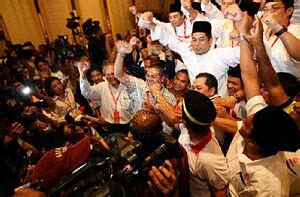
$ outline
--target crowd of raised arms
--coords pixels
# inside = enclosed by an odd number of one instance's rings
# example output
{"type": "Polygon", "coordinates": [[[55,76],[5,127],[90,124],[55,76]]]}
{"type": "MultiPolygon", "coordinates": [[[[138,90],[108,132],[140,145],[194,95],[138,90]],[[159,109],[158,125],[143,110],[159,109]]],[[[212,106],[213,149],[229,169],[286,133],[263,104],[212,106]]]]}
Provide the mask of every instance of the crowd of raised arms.
{"type": "Polygon", "coordinates": [[[119,34],[115,37],[108,33],[103,33],[99,26],[89,41],[87,52],[81,51],[80,46],[66,47],[67,53],[63,48],[66,40],[60,40],[48,45],[39,45],[38,49],[30,42],[18,45],[8,44],[0,66],[1,93],[0,106],[0,156],[0,196],[21,195],[47,196],[47,190],[65,178],[82,163],[87,160],[96,145],[106,137],[118,132],[132,140],[136,134],[147,135],[147,141],[139,139],[149,152],[153,151],[156,133],[163,133],[177,140],[183,154],[178,158],[168,158],[162,165],[154,165],[147,173],[144,183],[132,184],[133,192],[129,196],[293,196],[300,195],[300,36],[299,1],[289,0],[270,0],[259,2],[248,0],[220,0],[219,4],[205,0],[200,3],[187,0],[181,0],[180,4],[170,4],[168,21],[161,20],[149,11],[141,13],[134,5],[128,9],[138,20],[137,28],[133,29],[123,39],[119,34]],[[24,187],[26,183],[35,183],[43,181],[43,189],[24,187]],[[145,31],[145,36],[138,33],[141,29],[145,31]]]}

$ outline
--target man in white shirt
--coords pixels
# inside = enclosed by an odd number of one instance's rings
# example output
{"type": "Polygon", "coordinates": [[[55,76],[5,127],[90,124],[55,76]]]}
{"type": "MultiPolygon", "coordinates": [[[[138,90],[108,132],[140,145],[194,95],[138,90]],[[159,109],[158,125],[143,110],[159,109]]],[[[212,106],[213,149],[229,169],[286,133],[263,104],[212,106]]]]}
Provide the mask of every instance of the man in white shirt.
{"type": "Polygon", "coordinates": [[[218,82],[218,91],[220,96],[223,97],[227,95],[227,90],[226,86],[227,78],[227,71],[229,68],[229,66],[235,67],[239,62],[240,51],[239,47],[229,48],[220,48],[213,50],[209,50],[212,42],[211,31],[211,23],[204,21],[198,21],[194,22],[193,29],[191,46],[192,50],[190,49],[190,45],[179,41],[171,35],[166,32],[160,25],[159,23],[156,24],[152,19],[152,12],[147,12],[142,15],[143,25],[151,30],[151,36],[154,35],[160,38],[159,41],[168,45],[170,49],[180,54],[186,66],[189,73],[189,77],[192,84],[197,74],[206,72],[212,74],[217,78],[218,82]]]}
{"type": "Polygon", "coordinates": [[[300,39],[300,25],[290,23],[290,18],[292,15],[294,8],[293,9],[294,0],[281,0],[279,1],[268,1],[265,6],[262,21],[267,25],[267,29],[271,30],[271,36],[264,33],[264,42],[266,49],[267,53],[270,58],[272,65],[276,72],[285,72],[290,73],[297,77],[298,81],[300,78],[300,69],[299,46],[289,40],[289,36],[293,36],[300,39]]]}
{"type": "MultiPolygon", "coordinates": [[[[268,106],[254,114],[249,114],[240,130],[235,136],[226,155],[230,171],[230,180],[229,191],[232,196],[265,196],[288,196],[290,184],[288,171],[285,157],[282,151],[295,151],[299,145],[299,136],[296,125],[289,115],[279,108],[274,106],[268,106]]],[[[247,104],[248,108],[253,108],[258,102],[254,101],[257,97],[253,97],[247,104]]]]}
{"type": "MultiPolygon", "coordinates": [[[[287,166],[285,157],[282,151],[296,151],[299,147],[300,139],[296,124],[289,115],[278,107],[272,106],[267,106],[263,98],[260,94],[260,89],[256,65],[253,59],[251,47],[247,41],[243,40],[240,45],[241,49],[241,72],[244,85],[245,96],[247,100],[246,108],[248,117],[244,120],[242,126],[238,122],[240,130],[235,135],[226,156],[228,161],[230,173],[230,182],[229,189],[231,196],[288,196],[290,184],[287,166]]],[[[249,16],[243,15],[244,20],[236,26],[243,35],[248,35],[248,27],[244,22],[249,21],[249,16]]],[[[257,17],[256,21],[257,25],[255,35],[260,29],[259,20],[257,17]]]]}
{"type": "Polygon", "coordinates": [[[90,99],[99,99],[101,102],[101,109],[100,107],[101,114],[105,121],[111,124],[113,129],[114,128],[120,131],[126,133],[128,130],[128,124],[132,117],[133,111],[131,104],[131,100],[126,90],[126,87],[121,83],[114,77],[114,65],[112,64],[105,65],[103,71],[106,81],[97,84],[92,87],[88,81],[87,82],[86,71],[89,63],[79,63],[78,68],[80,75],[80,85],[81,93],[85,98],[90,99]]]}
{"type": "MultiPolygon", "coordinates": [[[[169,7],[169,23],[162,23],[162,25],[166,31],[167,31],[181,41],[188,43],[190,43],[191,39],[192,25],[191,21],[185,16],[181,9],[180,5],[176,4],[171,4],[169,7]]],[[[140,17],[140,13],[137,13],[136,7],[132,5],[129,9],[132,13],[133,14],[139,17],[140,17]]],[[[153,42],[159,38],[152,37],[153,42]]]]}
{"type": "Polygon", "coordinates": [[[189,167],[190,167],[190,186],[191,196],[226,196],[229,178],[229,172],[227,163],[225,158],[217,141],[211,131],[210,126],[211,122],[216,118],[216,110],[213,104],[208,97],[195,91],[189,91],[184,99],[182,113],[183,119],[189,134],[190,140],[189,150],[187,151],[189,167]]]}
{"type": "Polygon", "coordinates": [[[123,64],[124,56],[132,51],[132,49],[129,44],[124,41],[117,43],[118,50],[118,54],[116,58],[115,65],[115,74],[116,78],[124,84],[127,88],[127,92],[132,96],[134,108],[135,112],[139,111],[145,103],[155,106],[157,104],[155,95],[152,95],[150,91],[149,85],[156,83],[159,85],[163,95],[169,103],[174,107],[176,104],[176,99],[173,94],[168,91],[163,85],[162,82],[163,76],[163,72],[162,68],[158,65],[153,65],[148,68],[146,75],[146,81],[129,75],[124,72],[123,64]]]}

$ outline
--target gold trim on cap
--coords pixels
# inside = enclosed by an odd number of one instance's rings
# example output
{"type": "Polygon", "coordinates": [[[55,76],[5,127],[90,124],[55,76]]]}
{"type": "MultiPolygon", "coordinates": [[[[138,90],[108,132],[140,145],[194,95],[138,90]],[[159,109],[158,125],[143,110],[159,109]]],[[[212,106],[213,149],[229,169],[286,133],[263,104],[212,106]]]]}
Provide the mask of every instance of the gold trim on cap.
{"type": "Polygon", "coordinates": [[[203,123],[198,121],[190,115],[190,114],[187,110],[185,105],[185,101],[183,100],[182,106],[183,104],[183,109],[186,115],[189,119],[191,121],[196,124],[203,126],[206,126],[210,124],[208,123],[203,123]]]}

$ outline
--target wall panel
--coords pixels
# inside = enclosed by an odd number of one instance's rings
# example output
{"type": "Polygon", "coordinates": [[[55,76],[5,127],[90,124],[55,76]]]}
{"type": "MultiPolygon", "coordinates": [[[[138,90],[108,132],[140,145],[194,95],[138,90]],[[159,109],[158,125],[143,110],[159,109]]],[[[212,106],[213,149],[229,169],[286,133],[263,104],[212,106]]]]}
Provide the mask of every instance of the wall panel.
{"type": "Polygon", "coordinates": [[[68,35],[70,41],[71,41],[72,33],[71,35],[71,30],[66,27],[67,22],[66,18],[69,18],[70,16],[69,12],[71,11],[71,7],[70,2],[69,0],[39,0],[39,3],[41,10],[42,15],[45,22],[45,25],[48,32],[50,41],[53,41],[59,35],[68,35]]]}
{"type": "Polygon", "coordinates": [[[37,45],[45,42],[43,36],[42,31],[40,27],[34,5],[33,0],[0,0],[0,13],[2,16],[10,38],[13,43],[22,43],[27,41],[31,41],[35,45],[37,45]]]}
{"type": "Polygon", "coordinates": [[[98,20],[103,31],[105,32],[109,31],[107,29],[107,25],[105,13],[104,11],[103,0],[76,0],[76,9],[78,14],[81,18],[80,22],[81,22],[82,25],[87,19],[91,18],[94,20],[98,20]]]}
{"type": "Polygon", "coordinates": [[[107,0],[107,5],[110,19],[113,36],[114,35],[117,33],[121,33],[122,37],[126,35],[126,31],[132,29],[133,27],[133,21],[134,19],[132,15],[128,10],[128,9],[132,4],[132,0],[107,0]]]}

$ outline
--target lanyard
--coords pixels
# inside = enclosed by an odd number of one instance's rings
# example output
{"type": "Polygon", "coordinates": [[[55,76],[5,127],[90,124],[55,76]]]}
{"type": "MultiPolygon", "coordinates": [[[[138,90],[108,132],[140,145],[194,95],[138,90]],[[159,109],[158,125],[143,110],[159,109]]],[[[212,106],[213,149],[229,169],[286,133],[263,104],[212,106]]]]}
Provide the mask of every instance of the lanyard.
{"type": "Polygon", "coordinates": [[[184,36],[181,36],[177,35],[176,27],[174,27],[174,30],[176,34],[179,38],[183,38],[187,39],[191,36],[190,35],[186,35],[186,21],[185,19],[183,25],[184,23],[184,36]]]}
{"type": "MultiPolygon", "coordinates": [[[[152,106],[151,102],[150,101],[150,95],[149,91],[146,92],[147,100],[152,106]]],[[[154,101],[156,102],[152,105],[154,106],[156,103],[157,105],[157,100],[154,101]]]]}
{"type": "Polygon", "coordinates": [[[110,86],[109,85],[109,89],[112,97],[114,101],[115,107],[114,108],[116,112],[117,107],[117,103],[120,96],[122,92],[122,91],[121,89],[117,96],[117,98],[115,98],[114,94],[110,86]]]}
{"type": "MultiPolygon", "coordinates": [[[[273,47],[277,41],[278,41],[279,37],[276,37],[276,38],[272,44],[271,47],[273,47]]],[[[287,29],[290,24],[290,21],[286,27],[287,29]]]]}

